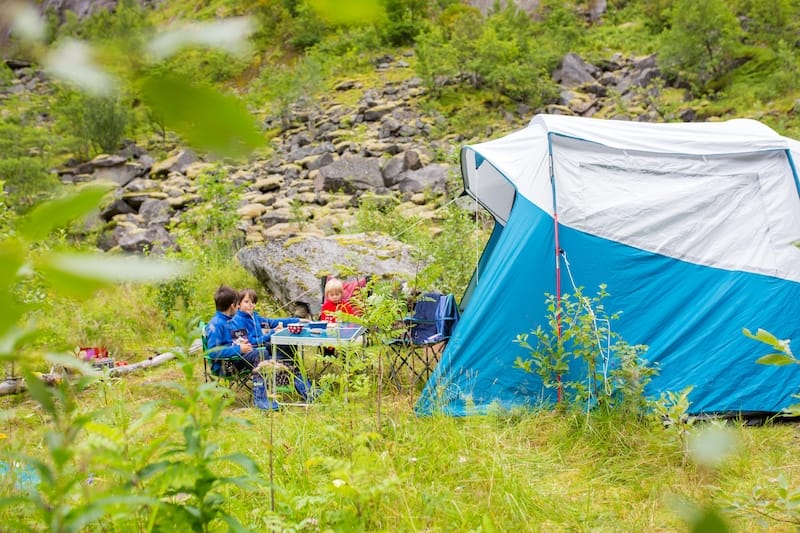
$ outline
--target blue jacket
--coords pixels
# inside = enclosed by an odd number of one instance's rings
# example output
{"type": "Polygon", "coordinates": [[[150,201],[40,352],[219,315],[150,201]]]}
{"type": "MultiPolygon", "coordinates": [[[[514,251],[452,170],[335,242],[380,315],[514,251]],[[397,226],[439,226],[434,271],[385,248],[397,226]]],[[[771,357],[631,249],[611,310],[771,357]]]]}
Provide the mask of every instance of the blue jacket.
{"type": "Polygon", "coordinates": [[[278,318],[268,318],[260,316],[256,311],[252,316],[240,310],[238,310],[230,323],[230,328],[237,331],[241,329],[246,330],[247,337],[250,343],[254,346],[260,346],[264,347],[269,344],[272,333],[275,327],[280,323],[287,324],[299,322],[299,319],[294,317],[278,318]]]}
{"type": "Polygon", "coordinates": [[[241,356],[241,350],[239,346],[233,344],[233,335],[230,322],[231,318],[218,310],[205,327],[206,340],[206,344],[209,355],[212,359],[226,359],[241,356]]]}

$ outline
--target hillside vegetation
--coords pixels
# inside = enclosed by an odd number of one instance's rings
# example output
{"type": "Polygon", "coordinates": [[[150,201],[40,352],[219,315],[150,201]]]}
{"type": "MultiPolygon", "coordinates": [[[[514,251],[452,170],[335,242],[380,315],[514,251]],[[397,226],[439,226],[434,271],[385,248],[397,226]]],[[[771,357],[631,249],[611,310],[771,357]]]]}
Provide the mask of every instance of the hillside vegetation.
{"type": "MultiPolygon", "coordinates": [[[[520,128],[537,112],[576,113],[570,99],[590,99],[586,115],[629,120],[723,120],[740,117],[759,119],[786,136],[800,136],[797,107],[800,0],[610,0],[606,2],[546,0],[485,10],[457,0],[235,0],[99,3],[81,16],[35,3],[43,25],[17,26],[3,48],[0,82],[0,352],[7,382],[24,383],[28,393],[0,398],[0,522],[10,528],[61,531],[455,531],[707,531],[796,530],[800,469],[786,458],[797,437],[794,425],[703,424],[689,416],[688,390],[588,412],[576,404],[527,412],[498,412],[462,420],[414,417],[411,410],[417,390],[399,391],[387,386],[385,340],[393,335],[402,304],[392,284],[375,284],[366,322],[379,341],[323,382],[326,393],[317,405],[270,414],[235,407],[248,397],[203,383],[202,361],[190,348],[199,336],[197,322],[213,314],[212,294],[219,284],[253,288],[258,282],[232,258],[243,237],[236,212],[241,196],[236,170],[267,165],[289,133],[296,133],[325,107],[355,106],[367,91],[413,82],[422,125],[417,135],[433,146],[429,159],[452,167],[445,195],[418,194],[422,210],[410,215],[391,201],[366,195],[355,204],[350,231],[381,231],[409,243],[434,262],[419,274],[420,289],[443,287],[462,293],[491,228],[486,216],[458,207],[458,147],[520,128]],[[215,170],[201,177],[199,210],[172,225],[179,246],[140,262],[112,252],[98,256],[97,208],[113,194],[102,186],[63,184],[57,171],[81,165],[101,154],[124,154],[137,145],[158,161],[190,146],[215,170]],[[649,64],[646,80],[624,94],[611,83],[566,87],[556,77],[568,53],[609,73],[649,64]],[[97,373],[72,356],[78,346],[106,345],[119,362],[135,363],[168,351],[177,359],[153,371],[123,377],[97,373]],[[109,88],[94,66],[114,76],[109,88]]],[[[259,311],[268,317],[282,311],[266,294],[259,311]]],[[[364,125],[353,124],[348,135],[361,142],[364,125]]]]}

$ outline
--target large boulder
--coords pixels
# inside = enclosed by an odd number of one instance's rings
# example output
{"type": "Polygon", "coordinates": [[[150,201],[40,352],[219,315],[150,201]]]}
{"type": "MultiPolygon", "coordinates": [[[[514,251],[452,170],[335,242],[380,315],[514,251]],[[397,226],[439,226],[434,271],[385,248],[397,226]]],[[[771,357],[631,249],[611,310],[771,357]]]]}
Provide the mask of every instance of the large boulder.
{"type": "Polygon", "coordinates": [[[243,267],[255,276],[264,288],[275,297],[282,307],[281,311],[291,314],[300,309],[308,309],[314,316],[319,313],[321,305],[320,281],[322,276],[330,274],[339,274],[339,270],[356,272],[362,274],[410,281],[423,266],[415,255],[413,248],[386,235],[374,233],[357,234],[325,236],[305,235],[273,240],[266,243],[241,249],[236,256],[243,267]]]}
{"type": "Polygon", "coordinates": [[[320,169],[316,190],[335,191],[342,191],[348,194],[352,194],[359,190],[374,190],[384,186],[379,159],[373,157],[345,156],[320,169]]]}

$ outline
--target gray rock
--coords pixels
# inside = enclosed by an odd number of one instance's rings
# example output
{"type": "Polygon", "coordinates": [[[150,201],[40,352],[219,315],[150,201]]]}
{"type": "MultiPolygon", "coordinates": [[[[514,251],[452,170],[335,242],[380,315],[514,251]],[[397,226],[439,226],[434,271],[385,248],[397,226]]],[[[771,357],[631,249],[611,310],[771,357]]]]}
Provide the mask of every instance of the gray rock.
{"type": "Polygon", "coordinates": [[[379,132],[379,138],[385,138],[389,137],[398,131],[401,127],[402,123],[392,117],[389,117],[382,120],[381,125],[379,132]]]}
{"type": "Polygon", "coordinates": [[[120,155],[116,155],[100,154],[86,164],[90,166],[95,169],[99,167],[110,167],[120,165],[126,163],[126,158],[120,155]]]}
{"type": "Polygon", "coordinates": [[[553,74],[553,79],[568,88],[574,88],[589,83],[595,82],[595,75],[599,73],[599,69],[593,65],[584,61],[581,57],[571,51],[563,57],[559,66],[553,74]]]}
{"type": "Polygon", "coordinates": [[[155,224],[166,224],[169,222],[170,216],[172,210],[168,202],[160,199],[148,198],[143,202],[139,208],[139,215],[143,218],[145,225],[149,226],[155,224]]]}
{"type": "Polygon", "coordinates": [[[115,216],[121,214],[135,213],[136,212],[132,206],[120,198],[113,201],[101,211],[100,215],[103,220],[110,221],[115,216]]]}
{"type": "Polygon", "coordinates": [[[392,187],[401,181],[401,176],[404,171],[408,170],[406,163],[405,154],[398,154],[385,161],[382,170],[385,187],[392,187]]]}
{"type": "Polygon", "coordinates": [[[281,239],[270,241],[263,245],[243,248],[235,255],[243,267],[257,278],[263,287],[275,297],[285,310],[289,310],[295,305],[300,304],[308,307],[314,315],[318,314],[321,306],[320,277],[327,274],[337,274],[336,269],[340,265],[354,272],[382,277],[411,279],[421,267],[412,248],[387,236],[379,234],[355,234],[331,236],[296,236],[290,239],[281,239]]]}
{"type": "Polygon", "coordinates": [[[319,169],[319,174],[315,186],[316,190],[335,191],[342,191],[348,194],[352,194],[358,190],[373,190],[383,186],[383,177],[381,173],[378,159],[372,158],[345,155],[332,163],[319,169]]]}
{"type": "Polygon", "coordinates": [[[136,177],[144,174],[145,170],[142,166],[136,163],[126,163],[113,166],[100,166],[95,169],[92,176],[92,180],[109,181],[117,184],[118,186],[123,187],[136,177]]]}
{"type": "Polygon", "coordinates": [[[446,192],[446,185],[449,166],[437,164],[433,164],[415,171],[408,171],[404,172],[399,181],[399,190],[404,193],[416,193],[423,192],[427,190],[439,194],[446,192]]]}
{"type": "Polygon", "coordinates": [[[174,248],[175,244],[173,239],[163,226],[155,225],[147,228],[143,228],[129,224],[120,224],[115,227],[111,236],[111,244],[118,246],[125,251],[138,253],[151,252],[157,254],[162,254],[169,249],[174,248]]]}
{"type": "Polygon", "coordinates": [[[174,155],[162,161],[152,165],[150,172],[151,178],[165,177],[171,172],[184,172],[187,166],[198,161],[198,158],[192,150],[185,149],[180,151],[174,155]]]}

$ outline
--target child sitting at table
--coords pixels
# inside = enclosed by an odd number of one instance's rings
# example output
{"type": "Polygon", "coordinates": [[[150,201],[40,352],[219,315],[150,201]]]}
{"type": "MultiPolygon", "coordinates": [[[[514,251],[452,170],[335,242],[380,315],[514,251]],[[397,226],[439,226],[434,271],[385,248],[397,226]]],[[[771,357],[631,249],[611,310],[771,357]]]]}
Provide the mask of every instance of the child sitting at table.
{"type": "Polygon", "coordinates": [[[239,370],[248,366],[252,368],[258,364],[259,358],[252,344],[248,342],[246,338],[240,338],[231,326],[231,320],[236,312],[238,301],[238,293],[231,287],[222,284],[215,292],[214,297],[216,313],[209,321],[205,329],[207,348],[210,354],[212,374],[219,375],[223,373],[223,362],[227,363],[239,370]]]}
{"type": "MultiPolygon", "coordinates": [[[[344,285],[342,281],[336,278],[331,278],[326,282],[324,292],[325,296],[320,315],[320,320],[332,323],[337,322],[337,318],[336,313],[343,313],[356,316],[360,316],[360,310],[351,304],[348,300],[344,300],[344,285]]],[[[322,349],[325,356],[331,357],[335,355],[335,347],[329,346],[322,349]]]]}
{"type": "MultiPolygon", "coordinates": [[[[287,324],[300,322],[299,318],[292,317],[276,318],[268,318],[260,316],[255,310],[258,297],[254,289],[242,289],[238,294],[239,298],[239,306],[235,315],[231,320],[232,329],[244,329],[251,345],[260,351],[262,360],[270,359],[271,355],[271,345],[270,340],[273,332],[279,331],[287,324]]],[[[289,373],[294,377],[294,387],[303,399],[307,400],[310,386],[302,377],[295,363],[294,354],[285,346],[276,346],[276,360],[287,368],[289,373]]],[[[275,376],[279,385],[288,385],[288,375],[283,372],[275,376]]]]}
{"type": "Polygon", "coordinates": [[[343,299],[344,290],[344,286],[341,280],[332,277],[325,285],[325,298],[321,309],[320,320],[328,322],[337,322],[336,313],[343,313],[356,316],[360,315],[360,311],[348,301],[343,299]]]}

